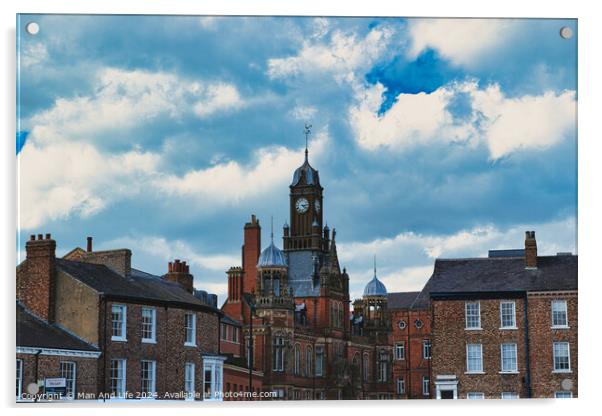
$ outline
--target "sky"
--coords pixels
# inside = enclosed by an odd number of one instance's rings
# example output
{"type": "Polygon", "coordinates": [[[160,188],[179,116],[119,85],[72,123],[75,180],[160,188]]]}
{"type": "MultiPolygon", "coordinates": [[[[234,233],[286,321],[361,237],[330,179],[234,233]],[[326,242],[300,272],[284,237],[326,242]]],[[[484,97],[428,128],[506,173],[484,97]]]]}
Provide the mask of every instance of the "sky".
{"type": "Polygon", "coordinates": [[[177,258],[190,262],[196,287],[218,294],[222,302],[227,289],[225,270],[239,264],[244,223],[255,213],[261,221],[264,247],[269,244],[270,216],[274,217],[276,243],[281,247],[282,225],[288,220],[290,183],[294,170],[303,163],[305,122],[313,126],[309,141],[309,161],[319,171],[324,193],[324,219],[336,230],[339,261],[349,272],[351,298],[359,297],[373,273],[373,254],[377,259],[378,275],[389,291],[419,290],[429,278],[436,258],[486,256],[489,249],[522,248],[525,230],[536,230],[540,255],[553,255],[560,251],[577,252],[577,124],[577,26],[575,20],[432,19],[371,18],[157,16],[21,15],[18,30],[18,110],[16,146],[18,165],[18,261],[22,260],[28,234],[51,233],[57,241],[57,255],[62,255],[94,236],[94,249],[131,248],[133,267],[155,274],[167,272],[167,262],[177,258]],[[30,20],[39,23],[39,34],[29,36],[23,28],[30,20]],[[565,40],[558,34],[562,26],[572,27],[573,37],[565,40]]]}

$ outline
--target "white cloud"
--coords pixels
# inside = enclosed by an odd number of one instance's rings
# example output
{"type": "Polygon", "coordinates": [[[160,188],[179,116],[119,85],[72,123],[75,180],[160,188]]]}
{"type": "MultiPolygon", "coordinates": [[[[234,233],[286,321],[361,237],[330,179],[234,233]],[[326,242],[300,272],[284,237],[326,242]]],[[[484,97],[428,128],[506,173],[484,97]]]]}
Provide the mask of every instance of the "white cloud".
{"type": "MultiPolygon", "coordinates": [[[[220,204],[227,203],[236,203],[246,198],[261,196],[264,192],[269,192],[281,185],[286,183],[291,179],[286,172],[291,172],[302,163],[304,156],[304,147],[297,150],[290,150],[284,147],[269,147],[259,149],[255,154],[252,161],[246,166],[234,161],[224,162],[208,168],[190,171],[182,176],[172,175],[163,175],[154,182],[156,187],[165,193],[204,199],[209,199],[214,203],[220,204]]],[[[329,138],[326,132],[322,129],[310,143],[312,159],[318,163],[328,144],[329,138]]]]}
{"type": "Polygon", "coordinates": [[[457,65],[471,65],[478,62],[478,59],[496,49],[502,43],[512,39],[511,35],[517,26],[516,22],[505,19],[461,19],[448,18],[444,19],[410,19],[408,26],[411,41],[411,45],[408,51],[409,58],[414,59],[423,51],[428,48],[436,49],[442,56],[457,65]]]}
{"type": "Polygon", "coordinates": [[[559,94],[548,92],[538,96],[506,97],[497,84],[481,89],[475,81],[449,84],[429,93],[399,94],[394,103],[383,115],[378,113],[384,99],[385,88],[380,84],[357,90],[357,103],[349,108],[349,119],[360,147],[373,151],[383,147],[401,151],[418,144],[439,141],[461,141],[474,144],[482,139],[488,145],[491,159],[497,159],[520,149],[545,149],[559,142],[576,128],[576,101],[574,91],[566,91],[559,94]],[[452,101],[462,95],[466,96],[471,107],[466,117],[456,119],[449,108],[452,101]]]}
{"type": "Polygon", "coordinates": [[[48,56],[48,52],[45,44],[39,42],[33,43],[23,43],[22,41],[19,57],[19,61],[21,66],[26,68],[32,66],[37,65],[47,60],[48,56]]]}
{"type": "Polygon", "coordinates": [[[298,120],[304,121],[308,121],[317,113],[317,108],[312,106],[295,106],[290,112],[292,117],[298,120]]]}
{"type": "Polygon", "coordinates": [[[207,117],[219,111],[230,110],[234,110],[242,107],[244,103],[239,94],[238,90],[232,85],[220,83],[215,85],[210,85],[205,89],[204,96],[194,105],[194,111],[197,116],[201,118],[207,117]]]}
{"type": "Polygon", "coordinates": [[[347,267],[351,280],[351,293],[360,297],[365,284],[372,278],[372,256],[376,253],[378,267],[377,274],[389,291],[407,291],[420,290],[432,273],[435,258],[486,257],[490,249],[524,248],[524,231],[535,230],[538,244],[538,255],[554,255],[558,252],[576,252],[576,221],[573,216],[563,220],[534,224],[521,224],[503,229],[490,225],[481,226],[448,235],[431,235],[408,232],[399,234],[392,238],[386,238],[365,242],[338,243],[339,261],[347,267]]]}
{"type": "Polygon", "coordinates": [[[313,43],[306,41],[297,55],[284,58],[273,58],[268,60],[268,75],[274,79],[284,78],[300,74],[320,74],[326,72],[332,74],[337,82],[347,81],[355,79],[355,73],[366,70],[374,64],[386,51],[393,31],[385,27],[379,27],[371,30],[365,37],[361,38],[355,33],[345,33],[339,30],[334,31],[330,37],[330,43],[318,42],[324,36],[323,29],[316,31],[319,35],[311,38],[317,41],[313,43]]]}

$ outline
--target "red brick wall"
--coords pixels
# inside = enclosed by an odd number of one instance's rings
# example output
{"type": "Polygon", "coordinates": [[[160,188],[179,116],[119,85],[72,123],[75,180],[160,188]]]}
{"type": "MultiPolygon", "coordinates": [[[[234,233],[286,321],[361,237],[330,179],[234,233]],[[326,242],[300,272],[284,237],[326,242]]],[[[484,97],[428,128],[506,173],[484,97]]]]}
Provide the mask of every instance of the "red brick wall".
{"type": "Polygon", "coordinates": [[[243,292],[247,293],[251,293],[256,286],[257,272],[256,264],[259,258],[261,247],[261,228],[257,219],[253,214],[251,222],[245,224],[244,231],[243,260],[243,269],[244,273],[243,280],[243,292]]]}
{"type": "Polygon", "coordinates": [[[574,397],[578,397],[578,364],[577,360],[578,340],[578,300],[576,292],[564,292],[566,293],[530,294],[528,298],[529,313],[530,362],[532,391],[533,397],[554,397],[555,392],[568,390],[562,387],[562,380],[568,380],[574,397]],[[569,342],[571,373],[553,373],[553,358],[552,345],[554,341],[561,342],[569,342]],[[551,300],[567,300],[568,329],[551,329],[551,300]]]}
{"type": "MultiPolygon", "coordinates": [[[[240,396],[236,397],[234,393],[249,392],[249,376],[248,369],[228,364],[224,364],[224,383],[223,387],[224,397],[224,401],[259,400],[265,400],[265,398],[258,398],[252,399],[240,396]]],[[[263,375],[254,371],[252,382],[252,390],[258,393],[263,391],[263,375]]]]}

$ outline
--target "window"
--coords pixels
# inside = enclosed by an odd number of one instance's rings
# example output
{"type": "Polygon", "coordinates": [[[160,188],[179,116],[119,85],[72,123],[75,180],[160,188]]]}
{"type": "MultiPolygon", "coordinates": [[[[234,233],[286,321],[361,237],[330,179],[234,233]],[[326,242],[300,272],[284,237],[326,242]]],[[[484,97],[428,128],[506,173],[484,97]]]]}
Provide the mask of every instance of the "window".
{"type": "Polygon", "coordinates": [[[16,362],[16,396],[17,400],[19,400],[22,394],[22,389],[23,367],[23,362],[21,359],[17,359],[16,362]]]}
{"type": "Polygon", "coordinates": [[[405,321],[404,320],[401,320],[398,322],[398,326],[400,330],[404,330],[405,329],[407,325],[405,321]]]}
{"type": "Polygon", "coordinates": [[[395,344],[395,359],[398,360],[405,360],[405,343],[401,342],[403,343],[399,343],[395,344]]]}
{"type": "Polygon", "coordinates": [[[402,378],[398,378],[397,381],[396,385],[397,387],[397,393],[398,395],[402,395],[405,394],[405,380],[402,378]]]}
{"type": "Polygon", "coordinates": [[[429,340],[423,340],[423,359],[430,359],[431,357],[431,341],[429,340]]]}
{"type": "Polygon", "coordinates": [[[467,373],[483,373],[482,352],[482,344],[467,344],[466,351],[467,349],[467,373]]]}
{"type": "Polygon", "coordinates": [[[142,308],[142,342],[152,343],[156,343],[156,310],[153,308],[142,308]]]}
{"type": "Polygon", "coordinates": [[[284,371],[284,339],[281,337],[276,337],[273,341],[273,371],[277,371],[280,372],[284,371]]]}
{"type": "Polygon", "coordinates": [[[566,300],[554,300],[551,305],[552,313],[552,327],[563,328],[568,327],[567,312],[567,305],[566,300]]]}
{"type": "Polygon", "coordinates": [[[60,377],[65,378],[66,382],[66,397],[70,399],[74,399],[76,394],[75,390],[76,384],[76,366],[75,362],[60,362],[60,377]]]}
{"type": "Polygon", "coordinates": [[[501,345],[501,372],[507,372],[514,373],[518,371],[517,364],[517,343],[505,343],[501,345]]]}
{"type": "Polygon", "coordinates": [[[570,361],[569,342],[553,342],[553,356],[554,372],[570,372],[570,361]]]}
{"type": "Polygon", "coordinates": [[[311,347],[307,345],[306,350],[306,372],[308,377],[312,377],[313,365],[313,351],[311,347]]]}
{"type": "Polygon", "coordinates": [[[186,313],[185,318],[185,346],[196,346],[196,315],[193,313],[186,313]]]}
{"type": "Polygon", "coordinates": [[[126,341],[126,305],[112,305],[112,340],[117,341],[126,341]]]}
{"type": "Polygon", "coordinates": [[[516,310],[514,301],[504,301],[500,303],[500,310],[501,328],[514,329],[516,328],[516,310]]]}
{"type": "Polygon", "coordinates": [[[430,388],[429,384],[430,382],[428,377],[422,377],[422,392],[423,396],[429,396],[430,392],[430,388]]]}
{"type": "Polygon", "coordinates": [[[255,351],[252,351],[252,348],[255,346],[251,344],[255,340],[249,336],[246,336],[245,339],[246,343],[247,355],[247,364],[248,368],[249,368],[254,365],[254,357],[255,351]]]}
{"type": "Polygon", "coordinates": [[[237,343],[238,343],[238,333],[239,329],[235,327],[232,327],[232,342],[237,343]]]}
{"type": "Polygon", "coordinates": [[[294,374],[296,375],[300,375],[301,369],[301,353],[299,344],[296,344],[294,348],[294,374]]]}
{"type": "Polygon", "coordinates": [[[222,323],[220,326],[221,326],[221,339],[224,340],[228,340],[227,335],[227,327],[226,325],[222,323]]]}
{"type": "Polygon", "coordinates": [[[465,309],[466,329],[481,329],[480,314],[480,302],[466,302],[465,309]]]}
{"type": "Polygon", "coordinates": [[[141,392],[142,398],[154,398],[156,391],[155,392],[156,380],[156,362],[148,360],[141,360],[141,392]]]}
{"type": "Polygon", "coordinates": [[[467,394],[467,399],[474,400],[480,400],[485,398],[484,395],[484,393],[480,392],[471,392],[467,394]]]}
{"type": "Polygon", "coordinates": [[[195,394],[195,363],[186,363],[185,366],[185,387],[184,385],[187,400],[194,400],[195,394]]]}
{"type": "Polygon", "coordinates": [[[123,398],[125,396],[126,386],[126,359],[112,359],[110,368],[111,394],[117,397],[123,398]]]}
{"type": "Polygon", "coordinates": [[[320,377],[323,376],[323,372],[324,352],[324,347],[322,346],[316,346],[316,354],[315,371],[315,375],[320,377]]]}
{"type": "Polygon", "coordinates": [[[382,351],[381,351],[379,355],[378,370],[378,376],[379,382],[387,382],[388,380],[388,366],[389,356],[386,352],[382,351]]]}
{"type": "Polygon", "coordinates": [[[518,399],[519,397],[520,396],[516,393],[512,392],[502,392],[501,397],[501,399],[518,399]]]}
{"type": "Polygon", "coordinates": [[[415,320],[415,326],[417,329],[421,329],[423,327],[423,323],[420,319],[416,319],[418,320],[415,320]]]}
{"type": "Polygon", "coordinates": [[[364,381],[368,381],[369,379],[369,359],[368,354],[364,354],[363,359],[363,377],[364,381]]]}
{"type": "Polygon", "coordinates": [[[223,398],[222,390],[223,362],[222,360],[213,358],[204,358],[203,368],[204,367],[203,375],[204,374],[203,382],[204,388],[204,400],[216,400],[221,401],[223,398]]]}
{"type": "Polygon", "coordinates": [[[572,398],[572,392],[568,391],[558,391],[560,392],[555,392],[555,398],[572,398]]]}

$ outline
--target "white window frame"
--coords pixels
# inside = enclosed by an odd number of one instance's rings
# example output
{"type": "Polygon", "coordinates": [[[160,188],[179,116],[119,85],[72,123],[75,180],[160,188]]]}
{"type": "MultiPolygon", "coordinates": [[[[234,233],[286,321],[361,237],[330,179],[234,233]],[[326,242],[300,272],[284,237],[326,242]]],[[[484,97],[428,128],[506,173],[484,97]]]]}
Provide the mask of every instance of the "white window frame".
{"type": "Polygon", "coordinates": [[[502,392],[501,395],[501,399],[510,400],[515,399],[519,399],[519,394],[514,392],[502,392]]]}
{"type": "Polygon", "coordinates": [[[122,304],[111,304],[111,332],[112,334],[111,341],[127,342],[127,306],[122,304]],[[114,335],[113,333],[115,320],[113,320],[113,316],[115,309],[119,309],[121,314],[121,320],[119,321],[121,325],[121,335],[114,335]]]}
{"type": "Polygon", "coordinates": [[[223,359],[212,357],[203,357],[203,376],[202,380],[203,386],[203,400],[208,401],[223,401],[223,359]],[[207,370],[210,374],[210,380],[207,382],[207,370]],[[209,384],[209,394],[206,393],[207,384],[209,384]]]}
{"type": "Polygon", "coordinates": [[[516,316],[516,301],[500,301],[500,329],[517,329],[516,316]],[[504,325],[504,305],[511,305],[511,323],[504,325]]]}
{"type": "Polygon", "coordinates": [[[573,395],[571,391],[559,391],[555,392],[555,398],[558,399],[572,398],[573,396],[573,395]]]}
{"type": "Polygon", "coordinates": [[[395,344],[395,360],[405,360],[405,342],[400,342],[395,344]]]}
{"type": "Polygon", "coordinates": [[[156,387],[156,361],[152,360],[141,360],[140,363],[140,392],[142,396],[141,399],[155,399],[157,394],[156,387]],[[143,376],[145,372],[144,369],[145,364],[151,367],[146,371],[150,378],[144,378],[143,376]],[[147,389],[144,388],[145,382],[149,384],[147,389]]]}
{"type": "Polygon", "coordinates": [[[397,395],[401,395],[405,394],[405,379],[403,378],[398,378],[396,384],[397,395]]]}
{"type": "Polygon", "coordinates": [[[422,395],[425,396],[430,396],[430,381],[429,377],[425,376],[423,376],[422,379],[422,395]]]}
{"type": "MultiPolygon", "coordinates": [[[[480,330],[482,329],[481,325],[480,302],[481,301],[472,301],[468,302],[469,301],[465,302],[465,330],[480,330]],[[473,314],[469,315],[469,305],[476,305],[476,313],[477,325],[475,326],[469,326],[469,321],[469,317],[472,318],[473,314]]],[[[471,322],[470,322],[471,325],[473,323],[471,322]]]]}
{"type": "Polygon", "coordinates": [[[551,301],[551,321],[552,323],[551,328],[556,329],[569,329],[568,318],[568,306],[566,300],[557,299],[551,301]],[[561,313],[562,312],[564,313],[564,317],[565,323],[563,324],[555,324],[555,312],[561,313]],[[555,305],[564,305],[560,310],[555,310],[555,305]]]}
{"type": "Polygon", "coordinates": [[[500,359],[501,357],[500,366],[501,370],[500,373],[518,373],[518,358],[517,343],[504,343],[500,345],[500,359]],[[514,365],[507,368],[505,368],[505,362],[511,361],[514,360],[514,365]],[[505,356],[505,352],[512,354],[515,356],[505,356]]]}
{"type": "Polygon", "coordinates": [[[482,344],[478,343],[466,343],[466,374],[484,374],[483,361],[483,357],[482,344]],[[479,351],[479,355],[480,369],[471,369],[470,360],[471,359],[469,350],[470,350],[472,346],[478,346],[479,351]]]}
{"type": "Polygon", "coordinates": [[[195,399],[195,364],[188,361],[185,365],[185,369],[184,373],[185,377],[184,384],[184,390],[186,394],[185,400],[191,401],[195,399]]]}
{"type": "Polygon", "coordinates": [[[185,341],[184,346],[196,347],[196,314],[192,312],[187,312],[185,315],[185,341]],[[190,327],[188,317],[192,317],[191,326],[190,327]],[[192,337],[192,340],[189,340],[189,333],[192,337]]]}
{"type": "Polygon", "coordinates": [[[72,361],[62,361],[59,363],[60,377],[66,379],[66,393],[65,398],[68,400],[74,400],[77,394],[76,391],[77,369],[76,363],[72,361]],[[69,374],[66,369],[67,367],[71,367],[69,374]],[[71,391],[69,394],[69,389],[71,391]]]}
{"type": "Polygon", "coordinates": [[[142,328],[141,335],[141,341],[144,343],[156,343],[156,309],[154,308],[143,307],[141,310],[141,320],[142,328]],[[150,312],[150,317],[151,321],[150,326],[151,337],[149,338],[144,337],[145,328],[144,317],[145,312],[150,312]]]}
{"type": "Polygon", "coordinates": [[[483,392],[470,392],[468,393],[466,398],[470,400],[481,400],[485,399],[485,396],[483,392]]]}
{"type": "Polygon", "coordinates": [[[125,398],[126,389],[127,381],[127,372],[126,374],[127,367],[127,363],[126,359],[111,359],[110,364],[110,383],[111,393],[115,393],[115,398],[125,398]],[[117,369],[118,377],[114,378],[113,375],[113,363],[119,363],[121,367],[117,369]],[[115,387],[118,387],[118,383],[121,382],[121,387],[118,391],[117,388],[114,389],[114,379],[116,382],[115,387]],[[118,376],[121,375],[121,377],[118,376]]]}
{"type": "Polygon", "coordinates": [[[423,359],[430,360],[432,356],[432,346],[431,341],[427,339],[428,340],[423,340],[422,346],[423,348],[423,359]]]}
{"type": "Polygon", "coordinates": [[[318,377],[322,377],[324,372],[323,370],[324,360],[324,354],[325,350],[323,345],[316,345],[315,350],[316,357],[315,358],[315,376],[318,377]]]}
{"type": "Polygon", "coordinates": [[[572,372],[571,368],[570,357],[570,346],[569,342],[564,341],[562,342],[553,342],[553,346],[552,344],[553,350],[553,373],[570,373],[572,372]],[[556,346],[560,346],[561,345],[566,345],[566,349],[567,355],[566,354],[568,365],[568,369],[557,369],[556,363],[557,353],[556,355],[557,350],[556,346]]]}
{"type": "Polygon", "coordinates": [[[16,359],[16,384],[17,382],[16,389],[16,399],[17,401],[21,400],[22,395],[23,377],[23,360],[21,359],[16,359]]]}

